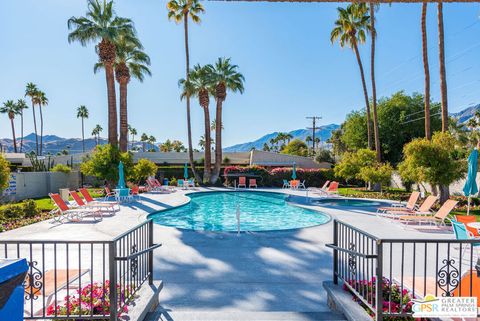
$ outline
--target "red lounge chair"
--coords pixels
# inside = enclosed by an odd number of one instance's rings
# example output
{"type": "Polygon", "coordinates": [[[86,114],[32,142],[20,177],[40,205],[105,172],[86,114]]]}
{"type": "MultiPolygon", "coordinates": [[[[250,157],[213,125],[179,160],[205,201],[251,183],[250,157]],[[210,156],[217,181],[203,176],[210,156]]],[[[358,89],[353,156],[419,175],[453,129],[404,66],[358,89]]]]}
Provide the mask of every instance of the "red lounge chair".
{"type": "Polygon", "coordinates": [[[76,191],[70,191],[70,194],[74,200],[77,205],[82,208],[104,210],[113,214],[114,214],[115,210],[114,212],[113,206],[104,203],[90,202],[84,202],[82,198],[80,196],[76,191]]]}
{"type": "Polygon", "coordinates": [[[246,188],[246,177],[239,177],[237,188],[238,186],[238,188],[242,187],[246,188]]]}
{"type": "MultiPolygon", "coordinates": [[[[82,195],[86,201],[87,204],[90,205],[98,205],[103,204],[100,206],[103,206],[108,207],[105,205],[107,205],[112,208],[110,209],[113,211],[115,211],[115,205],[118,205],[118,202],[114,201],[97,201],[94,199],[86,188],[80,188],[79,190],[82,195]]],[[[118,210],[120,209],[118,206],[118,210]]]]}
{"type": "Polygon", "coordinates": [[[59,194],[50,194],[51,199],[52,199],[57,207],[60,214],[60,218],[55,221],[61,222],[62,219],[66,219],[69,221],[74,221],[78,222],[82,220],[86,216],[93,216],[94,220],[102,220],[102,215],[101,211],[92,209],[78,208],[70,208],[62,199],[59,194]]]}
{"type": "Polygon", "coordinates": [[[253,187],[257,188],[258,187],[256,181],[256,179],[249,179],[249,188],[253,188],[253,187]]]}

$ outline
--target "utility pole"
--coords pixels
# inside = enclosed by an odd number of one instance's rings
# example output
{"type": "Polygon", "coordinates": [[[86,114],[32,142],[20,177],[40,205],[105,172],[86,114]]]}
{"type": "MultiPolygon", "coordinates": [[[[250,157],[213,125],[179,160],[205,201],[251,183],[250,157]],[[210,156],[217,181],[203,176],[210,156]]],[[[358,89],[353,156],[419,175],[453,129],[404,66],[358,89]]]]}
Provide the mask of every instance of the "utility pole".
{"type": "Polygon", "coordinates": [[[305,118],[311,120],[312,120],[312,127],[307,127],[307,129],[312,129],[312,146],[313,154],[315,154],[315,133],[318,128],[316,125],[316,121],[322,119],[322,117],[316,116],[309,116],[305,118]]]}

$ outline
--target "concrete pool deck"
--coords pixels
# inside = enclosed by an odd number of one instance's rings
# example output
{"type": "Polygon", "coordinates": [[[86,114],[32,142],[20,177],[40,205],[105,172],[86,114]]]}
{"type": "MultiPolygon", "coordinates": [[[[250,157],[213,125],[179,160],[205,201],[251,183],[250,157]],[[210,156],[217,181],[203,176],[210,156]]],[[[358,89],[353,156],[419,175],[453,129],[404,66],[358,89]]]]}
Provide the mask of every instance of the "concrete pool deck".
{"type": "MultiPolygon", "coordinates": [[[[209,319],[216,320],[211,314],[222,314],[222,319],[271,320],[266,316],[260,317],[261,313],[294,313],[296,320],[315,320],[320,315],[331,316],[322,282],[332,279],[332,251],[324,246],[332,241],[332,222],[323,225],[295,230],[270,232],[247,232],[238,236],[234,233],[190,231],[155,225],[154,230],[154,241],[164,245],[154,253],[154,278],[163,280],[164,287],[160,295],[160,309],[148,320],[192,320],[202,320],[202,315],[209,319]]],[[[189,200],[184,194],[192,191],[180,191],[170,194],[142,194],[142,201],[122,205],[120,212],[97,223],[88,220],[83,223],[52,224],[49,220],[0,234],[0,240],[108,240],[144,221],[148,213],[183,204],[189,200]]],[[[335,218],[342,220],[379,237],[418,238],[454,238],[450,231],[441,232],[421,231],[406,228],[369,214],[363,207],[351,208],[310,206],[304,205],[310,208],[319,210],[335,218]]],[[[258,191],[276,191],[304,197],[306,192],[275,189],[258,189],[258,191]]],[[[198,188],[197,191],[222,190],[198,188]]]]}

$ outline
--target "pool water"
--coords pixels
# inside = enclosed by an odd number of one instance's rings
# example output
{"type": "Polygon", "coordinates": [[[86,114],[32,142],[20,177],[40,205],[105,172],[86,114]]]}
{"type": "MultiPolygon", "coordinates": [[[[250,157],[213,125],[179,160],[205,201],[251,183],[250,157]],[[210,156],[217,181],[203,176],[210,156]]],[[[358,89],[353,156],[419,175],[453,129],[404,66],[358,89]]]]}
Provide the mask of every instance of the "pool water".
{"type": "Polygon", "coordinates": [[[373,207],[390,206],[390,204],[391,203],[372,200],[362,199],[347,199],[343,198],[345,199],[323,199],[314,201],[315,204],[321,206],[334,206],[355,207],[373,207]]]}
{"type": "Polygon", "coordinates": [[[209,192],[189,194],[191,201],[186,205],[154,213],[149,216],[155,223],[163,225],[186,229],[212,231],[237,231],[236,211],[238,206],[240,210],[240,230],[245,231],[259,231],[282,230],[308,227],[327,223],[331,217],[320,212],[292,205],[287,202],[287,196],[283,194],[259,192],[209,192]]]}

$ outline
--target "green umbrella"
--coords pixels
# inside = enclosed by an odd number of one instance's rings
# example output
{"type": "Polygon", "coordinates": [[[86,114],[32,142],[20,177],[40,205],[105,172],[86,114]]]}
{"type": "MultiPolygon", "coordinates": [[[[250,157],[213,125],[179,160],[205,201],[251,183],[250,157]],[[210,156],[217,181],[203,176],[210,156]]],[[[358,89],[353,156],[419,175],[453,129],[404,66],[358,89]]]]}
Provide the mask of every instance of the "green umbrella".
{"type": "Polygon", "coordinates": [[[122,189],[126,187],[125,184],[124,167],[122,162],[121,160],[118,166],[119,174],[119,179],[118,183],[117,188],[122,189]]]}
{"type": "Polygon", "coordinates": [[[187,181],[188,177],[188,165],[185,161],[184,168],[184,177],[187,181]]]}
{"type": "Polygon", "coordinates": [[[292,176],[291,176],[293,180],[296,180],[297,176],[296,171],[296,162],[294,162],[293,165],[292,172],[292,176]]]}
{"type": "Polygon", "coordinates": [[[468,173],[466,181],[463,189],[464,195],[468,197],[467,214],[469,216],[470,204],[470,200],[472,195],[478,194],[478,188],[476,182],[477,171],[478,159],[478,150],[475,148],[471,153],[468,158],[468,173]]]}

